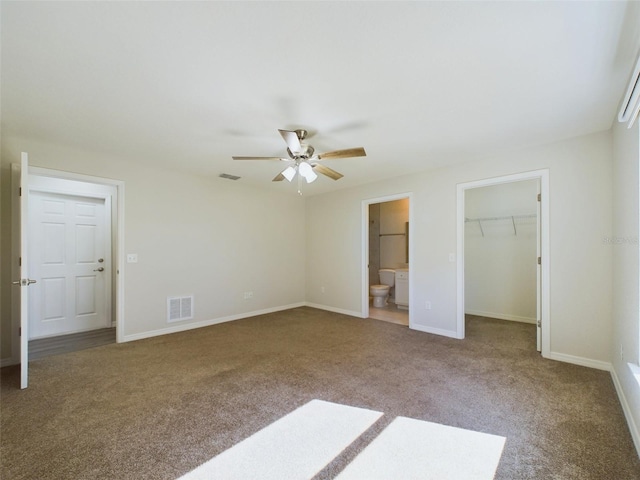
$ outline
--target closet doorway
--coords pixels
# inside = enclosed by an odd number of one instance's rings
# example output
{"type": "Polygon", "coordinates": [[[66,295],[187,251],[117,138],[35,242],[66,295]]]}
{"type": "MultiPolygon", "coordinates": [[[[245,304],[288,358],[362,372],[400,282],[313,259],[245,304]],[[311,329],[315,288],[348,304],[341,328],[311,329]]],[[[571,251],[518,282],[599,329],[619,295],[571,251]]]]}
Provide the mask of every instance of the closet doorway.
{"type": "Polygon", "coordinates": [[[545,356],[549,349],[548,280],[548,171],[539,171],[458,185],[458,328],[459,338],[464,338],[465,315],[528,323],[535,325],[537,349],[545,356]]]}
{"type": "Polygon", "coordinates": [[[364,317],[409,326],[409,307],[410,271],[409,267],[410,251],[410,197],[405,195],[370,200],[363,202],[363,252],[365,253],[363,279],[363,311],[364,317]],[[379,295],[380,285],[389,285],[388,296],[375,299],[373,291],[379,295]]]}

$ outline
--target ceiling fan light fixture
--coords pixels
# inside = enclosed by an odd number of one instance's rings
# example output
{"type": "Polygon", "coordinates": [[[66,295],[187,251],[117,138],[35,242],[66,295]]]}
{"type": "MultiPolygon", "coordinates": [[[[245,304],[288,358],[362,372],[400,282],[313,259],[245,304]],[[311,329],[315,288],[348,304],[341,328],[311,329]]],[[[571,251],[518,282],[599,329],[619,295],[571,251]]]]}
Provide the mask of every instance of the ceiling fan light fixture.
{"type": "Polygon", "coordinates": [[[307,182],[307,183],[311,183],[317,179],[318,177],[316,173],[312,171],[305,177],[307,182]]]}
{"type": "Polygon", "coordinates": [[[304,177],[308,184],[317,179],[317,176],[313,170],[312,166],[308,163],[303,161],[304,162],[300,162],[298,169],[301,176],[304,177]]]}
{"type": "Polygon", "coordinates": [[[282,173],[283,176],[290,182],[292,181],[296,174],[296,170],[293,166],[288,166],[282,173]]]}

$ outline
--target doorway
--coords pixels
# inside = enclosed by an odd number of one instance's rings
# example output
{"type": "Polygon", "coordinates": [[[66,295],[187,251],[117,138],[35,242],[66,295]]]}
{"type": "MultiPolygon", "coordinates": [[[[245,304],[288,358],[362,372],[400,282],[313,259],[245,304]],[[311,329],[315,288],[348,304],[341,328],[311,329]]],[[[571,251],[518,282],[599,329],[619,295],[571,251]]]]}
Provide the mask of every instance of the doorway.
{"type": "Polygon", "coordinates": [[[536,338],[537,304],[537,283],[538,231],[537,196],[539,192],[539,180],[535,179],[474,188],[465,191],[465,250],[464,254],[466,327],[469,328],[469,322],[477,326],[487,325],[488,319],[497,319],[501,325],[504,321],[517,322],[531,326],[520,325],[524,332],[531,331],[530,338],[534,342],[536,338]]]}
{"type": "Polygon", "coordinates": [[[457,214],[458,236],[458,283],[457,338],[465,338],[465,313],[502,319],[533,323],[536,329],[536,343],[543,356],[548,356],[550,348],[549,288],[549,205],[548,201],[549,181],[548,169],[460,184],[458,186],[458,210],[457,214]],[[492,279],[485,278],[481,286],[476,287],[470,282],[477,281],[479,269],[490,264],[492,279]],[[496,275],[501,276],[498,282],[506,282],[511,290],[505,293],[504,289],[499,295],[486,291],[497,282],[496,275]],[[522,198],[522,194],[532,197],[527,200],[522,198]],[[514,265],[515,261],[522,262],[519,266],[514,265]],[[511,195],[508,199],[500,195],[511,195]]]}
{"type": "Polygon", "coordinates": [[[410,224],[410,195],[405,194],[363,201],[363,301],[363,317],[410,326],[410,254],[411,247],[410,224]],[[387,297],[375,299],[371,294],[371,285],[388,285],[392,282],[387,297]]]}
{"type": "Polygon", "coordinates": [[[30,252],[28,269],[30,277],[42,279],[30,287],[29,304],[29,339],[43,344],[42,348],[49,350],[52,342],[60,349],[81,348],[78,338],[90,338],[90,345],[104,344],[108,339],[122,342],[124,336],[123,297],[124,285],[122,275],[124,224],[123,219],[124,203],[124,183],[119,181],[35,167],[28,167],[29,207],[26,220],[30,224],[27,240],[30,252]],[[44,235],[48,241],[41,241],[44,235]]]}
{"type": "Polygon", "coordinates": [[[61,194],[33,190],[29,196],[29,278],[36,279],[29,296],[29,340],[81,332],[111,327],[113,323],[111,316],[111,202],[104,198],[61,194]]]}

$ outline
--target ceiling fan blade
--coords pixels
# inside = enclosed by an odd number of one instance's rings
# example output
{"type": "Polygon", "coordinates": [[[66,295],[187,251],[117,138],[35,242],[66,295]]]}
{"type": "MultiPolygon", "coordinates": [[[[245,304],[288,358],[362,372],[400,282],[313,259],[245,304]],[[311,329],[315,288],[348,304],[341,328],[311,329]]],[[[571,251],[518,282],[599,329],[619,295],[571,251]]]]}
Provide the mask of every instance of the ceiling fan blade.
{"type": "Polygon", "coordinates": [[[281,181],[285,179],[285,178],[281,171],[276,177],[274,177],[272,181],[277,182],[277,181],[281,181]]]}
{"type": "Polygon", "coordinates": [[[323,153],[318,155],[318,158],[322,160],[344,158],[359,157],[366,156],[365,150],[361,147],[356,147],[358,148],[353,148],[323,153]]]}
{"type": "Polygon", "coordinates": [[[300,141],[296,132],[292,131],[279,129],[281,135],[285,141],[290,151],[294,153],[302,152],[302,147],[300,141]]]}
{"type": "Polygon", "coordinates": [[[262,157],[242,156],[232,156],[233,160],[283,160],[282,158],[278,157],[262,157]]]}
{"type": "Polygon", "coordinates": [[[312,166],[314,170],[320,173],[333,179],[334,180],[338,180],[343,177],[343,175],[336,171],[330,168],[320,164],[313,164],[312,166]]]}

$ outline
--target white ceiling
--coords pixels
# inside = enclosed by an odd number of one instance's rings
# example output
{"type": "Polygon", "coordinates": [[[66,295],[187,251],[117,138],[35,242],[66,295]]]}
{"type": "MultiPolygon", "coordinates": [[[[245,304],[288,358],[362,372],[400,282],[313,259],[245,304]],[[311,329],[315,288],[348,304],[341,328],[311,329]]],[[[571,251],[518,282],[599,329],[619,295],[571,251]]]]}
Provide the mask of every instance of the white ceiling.
{"type": "Polygon", "coordinates": [[[305,187],[305,194],[314,194],[487,156],[491,154],[610,129],[640,46],[640,4],[633,2],[186,2],[1,2],[2,27],[2,127],[4,135],[28,137],[111,154],[152,165],[182,169],[214,178],[224,172],[242,176],[241,183],[294,192],[296,186],[271,180],[284,166],[279,162],[237,162],[231,155],[284,156],[286,147],[276,129],[305,127],[315,134],[308,140],[318,152],[363,146],[368,157],[327,161],[326,165],[346,175],[337,182],[325,177],[305,187]]]}

